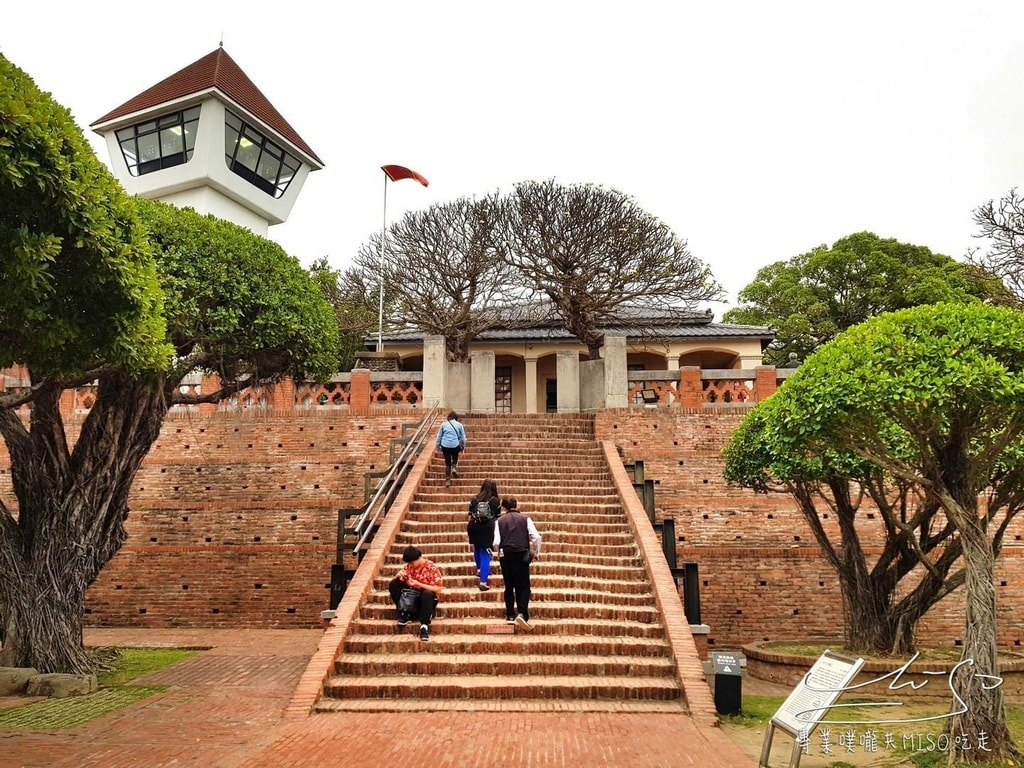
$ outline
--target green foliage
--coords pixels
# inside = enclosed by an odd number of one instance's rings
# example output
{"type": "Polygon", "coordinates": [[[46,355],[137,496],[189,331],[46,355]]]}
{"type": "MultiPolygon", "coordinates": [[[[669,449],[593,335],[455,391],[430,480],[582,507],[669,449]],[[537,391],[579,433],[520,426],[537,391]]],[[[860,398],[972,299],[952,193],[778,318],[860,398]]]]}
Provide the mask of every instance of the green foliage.
{"type": "Polygon", "coordinates": [[[349,371],[354,367],[356,353],[365,349],[364,337],[377,326],[378,312],[373,305],[376,293],[365,284],[360,270],[352,268],[342,273],[329,267],[325,257],[314,262],[309,269],[310,275],[320,288],[333,310],[338,329],[337,371],[349,371]]]}
{"type": "Polygon", "coordinates": [[[279,373],[325,380],[336,372],[337,326],[331,309],[319,287],[297,260],[275,243],[233,223],[154,201],[138,200],[138,206],[148,226],[158,253],[160,280],[164,290],[168,334],[180,359],[218,373],[228,381],[245,372],[264,379],[279,373]]]}
{"type": "Polygon", "coordinates": [[[131,200],[93,152],[67,110],[38,90],[31,78],[0,55],[0,366],[26,362],[35,373],[66,378],[97,367],[116,367],[132,371],[164,368],[169,357],[154,259],[131,200]]]}
{"type": "MultiPolygon", "coordinates": [[[[995,445],[1013,445],[1014,439],[1004,440],[1007,430],[1019,434],[1024,413],[1024,313],[977,303],[966,305],[944,304],[924,306],[878,316],[844,333],[810,357],[778,393],[773,420],[787,436],[823,448],[873,453],[895,465],[921,467],[930,462],[928,452],[954,432],[969,428],[973,441],[972,452],[979,457],[995,445]]],[[[990,477],[974,478],[980,490],[990,477]]],[[[999,454],[1010,461],[1011,454],[999,454]]]]}
{"type": "Polygon", "coordinates": [[[753,282],[739,293],[740,306],[725,313],[725,321],[756,325],[773,325],[777,330],[776,340],[766,354],[766,362],[781,366],[792,352],[802,359],[841,332],[878,314],[924,304],[973,302],[980,300],[1010,305],[1014,298],[997,277],[974,266],[963,264],[947,256],[933,253],[928,248],[880,238],[870,232],[861,232],[839,240],[830,248],[824,245],[790,260],[777,262],[761,269],[753,282]]]}

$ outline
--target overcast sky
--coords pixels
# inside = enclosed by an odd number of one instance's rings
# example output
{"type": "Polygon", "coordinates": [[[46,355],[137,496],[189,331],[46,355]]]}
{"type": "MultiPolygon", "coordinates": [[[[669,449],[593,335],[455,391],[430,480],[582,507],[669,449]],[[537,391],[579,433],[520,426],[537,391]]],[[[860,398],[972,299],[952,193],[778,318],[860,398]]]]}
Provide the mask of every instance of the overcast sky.
{"type": "Polygon", "coordinates": [[[87,126],[116,106],[223,44],[225,49],[327,165],[310,176],[288,221],[268,233],[306,265],[323,255],[339,270],[383,223],[383,163],[406,165],[430,179],[429,188],[404,180],[388,185],[387,219],[442,201],[504,190],[525,179],[596,183],[623,191],[670,226],[729,292],[731,301],[715,307],[719,317],[761,267],[865,229],[959,258],[975,244],[972,210],[1024,180],[1024,4],[1018,0],[845,2],[524,0],[316,2],[113,3],[38,0],[5,4],[0,30],[0,51],[71,111],[106,163],[106,148],[87,126]]]}

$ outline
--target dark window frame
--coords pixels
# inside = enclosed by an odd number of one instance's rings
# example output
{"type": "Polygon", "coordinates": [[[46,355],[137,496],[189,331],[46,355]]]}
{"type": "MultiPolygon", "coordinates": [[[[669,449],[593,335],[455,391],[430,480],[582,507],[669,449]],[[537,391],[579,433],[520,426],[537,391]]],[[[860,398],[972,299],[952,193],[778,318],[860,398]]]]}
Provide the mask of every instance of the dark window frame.
{"type": "Polygon", "coordinates": [[[228,169],[257,188],[276,199],[283,195],[301,167],[301,161],[286,151],[281,145],[232,112],[225,110],[225,161],[228,169]]]}
{"type": "Polygon", "coordinates": [[[187,163],[193,157],[198,129],[201,107],[198,105],[163,115],[117,130],[116,137],[130,175],[135,177],[187,163]]]}

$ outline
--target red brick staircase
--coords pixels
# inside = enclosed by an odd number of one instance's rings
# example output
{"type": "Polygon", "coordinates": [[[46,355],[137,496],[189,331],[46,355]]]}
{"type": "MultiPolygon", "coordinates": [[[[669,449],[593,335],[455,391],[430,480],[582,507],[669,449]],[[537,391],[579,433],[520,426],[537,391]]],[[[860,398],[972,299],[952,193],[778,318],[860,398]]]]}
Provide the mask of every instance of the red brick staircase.
{"type": "Polygon", "coordinates": [[[675,670],[676,664],[648,576],[588,415],[477,415],[465,419],[470,443],[450,489],[445,487],[442,455],[436,453],[367,597],[357,612],[315,707],[316,711],[495,710],[515,711],[571,708],[576,711],[681,712],[687,707],[675,670]],[[532,633],[506,625],[500,567],[495,559],[489,592],[481,592],[465,530],[468,502],[486,476],[496,480],[501,496],[516,496],[521,509],[533,518],[543,537],[543,555],[531,568],[533,594],[530,605],[532,633]],[[400,554],[411,543],[442,568],[446,588],[427,642],[419,642],[417,623],[398,628],[386,584],[401,565],[400,554]]]}

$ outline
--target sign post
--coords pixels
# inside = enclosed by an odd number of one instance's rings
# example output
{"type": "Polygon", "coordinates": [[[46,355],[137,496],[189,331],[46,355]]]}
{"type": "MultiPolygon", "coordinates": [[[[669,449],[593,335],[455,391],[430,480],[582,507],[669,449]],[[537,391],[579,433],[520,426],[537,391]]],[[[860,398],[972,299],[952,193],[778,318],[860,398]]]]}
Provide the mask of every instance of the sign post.
{"type": "Polygon", "coordinates": [[[826,650],[782,704],[770,720],[765,736],[758,768],[769,768],[768,764],[775,727],[784,731],[796,740],[788,768],[798,768],[801,751],[801,735],[808,736],[816,728],[827,711],[857,674],[865,662],[862,658],[850,659],[826,650]]]}

